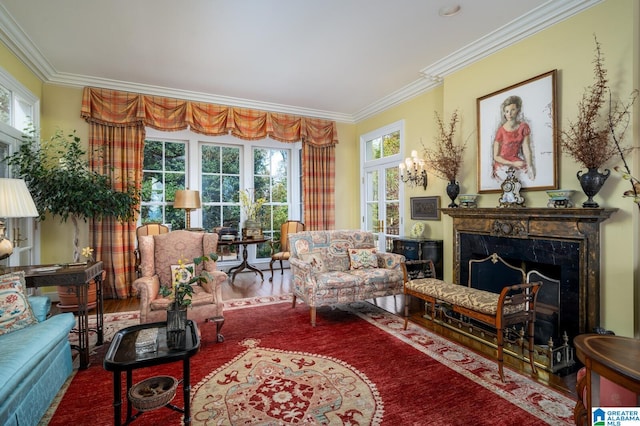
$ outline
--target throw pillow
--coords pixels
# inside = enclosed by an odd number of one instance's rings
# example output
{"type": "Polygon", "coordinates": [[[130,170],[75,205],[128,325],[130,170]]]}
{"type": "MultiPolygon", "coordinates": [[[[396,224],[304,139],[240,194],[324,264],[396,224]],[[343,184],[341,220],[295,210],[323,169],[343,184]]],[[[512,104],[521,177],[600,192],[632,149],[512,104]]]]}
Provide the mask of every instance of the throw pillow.
{"type": "Polygon", "coordinates": [[[378,262],[377,251],[375,248],[365,249],[356,249],[350,248],[348,251],[350,263],[350,269],[378,268],[378,262]]]}
{"type": "Polygon", "coordinates": [[[9,333],[37,323],[38,321],[33,312],[25,292],[25,286],[24,272],[21,271],[0,276],[0,335],[9,333]]]}
{"type": "Polygon", "coordinates": [[[303,261],[311,264],[312,271],[315,273],[323,273],[328,271],[325,256],[320,252],[312,252],[308,253],[304,253],[299,256],[303,261]]]}
{"type": "Polygon", "coordinates": [[[183,283],[187,283],[194,277],[195,273],[195,263],[185,263],[181,265],[171,265],[171,271],[172,283],[176,284],[183,283]]]}

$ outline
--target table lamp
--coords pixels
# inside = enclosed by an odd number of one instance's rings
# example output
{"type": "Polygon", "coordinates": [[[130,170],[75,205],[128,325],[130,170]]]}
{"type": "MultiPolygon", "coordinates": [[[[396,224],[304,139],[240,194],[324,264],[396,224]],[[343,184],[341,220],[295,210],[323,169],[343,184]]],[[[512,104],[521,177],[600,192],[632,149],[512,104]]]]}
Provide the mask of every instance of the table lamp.
{"type": "Polygon", "coordinates": [[[186,209],[186,230],[190,229],[190,214],[191,210],[197,209],[201,207],[201,203],[200,198],[199,191],[186,189],[184,190],[176,190],[175,195],[174,208],[186,209]]]}
{"type": "Polygon", "coordinates": [[[0,260],[8,258],[13,252],[13,243],[5,235],[5,227],[4,218],[16,218],[35,217],[39,216],[37,209],[24,180],[20,179],[0,178],[0,219],[0,249],[0,260]]]}

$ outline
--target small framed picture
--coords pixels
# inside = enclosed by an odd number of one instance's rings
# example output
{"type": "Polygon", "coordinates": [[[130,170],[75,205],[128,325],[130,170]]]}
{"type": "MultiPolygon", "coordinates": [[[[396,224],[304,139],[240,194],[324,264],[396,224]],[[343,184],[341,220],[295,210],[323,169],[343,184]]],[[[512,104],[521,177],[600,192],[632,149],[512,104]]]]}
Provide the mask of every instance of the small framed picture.
{"type": "Polygon", "coordinates": [[[411,219],[416,220],[440,220],[440,196],[430,196],[426,197],[414,197],[410,198],[411,215],[411,219]]]}
{"type": "Polygon", "coordinates": [[[501,184],[506,178],[508,168],[513,168],[522,185],[522,189],[539,190],[557,188],[557,141],[555,96],[556,88],[556,69],[477,99],[478,129],[478,193],[499,192],[501,184]]]}

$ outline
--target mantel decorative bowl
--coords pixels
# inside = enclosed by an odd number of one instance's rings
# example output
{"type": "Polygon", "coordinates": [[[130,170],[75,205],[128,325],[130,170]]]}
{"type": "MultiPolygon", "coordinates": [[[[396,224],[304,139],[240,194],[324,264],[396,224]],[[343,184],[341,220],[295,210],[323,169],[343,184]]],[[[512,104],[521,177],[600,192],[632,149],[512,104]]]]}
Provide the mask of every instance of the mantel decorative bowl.
{"type": "Polygon", "coordinates": [[[549,198],[549,202],[547,203],[547,207],[560,208],[564,208],[573,207],[574,205],[571,199],[572,195],[577,191],[574,190],[558,189],[556,190],[547,190],[546,192],[549,198]]]}
{"type": "Polygon", "coordinates": [[[462,194],[458,196],[458,198],[462,207],[476,207],[477,205],[477,199],[479,195],[477,194],[462,194]]]}

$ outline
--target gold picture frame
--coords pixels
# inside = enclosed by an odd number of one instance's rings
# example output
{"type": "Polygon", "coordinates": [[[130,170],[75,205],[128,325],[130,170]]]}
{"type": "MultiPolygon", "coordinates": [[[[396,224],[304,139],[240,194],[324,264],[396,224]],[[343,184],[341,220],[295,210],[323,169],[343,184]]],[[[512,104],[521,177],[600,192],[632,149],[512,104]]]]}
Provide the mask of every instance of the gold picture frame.
{"type": "Polygon", "coordinates": [[[478,193],[501,192],[501,183],[507,178],[506,171],[513,166],[524,190],[545,190],[558,188],[558,154],[556,109],[556,80],[557,70],[553,70],[484,96],[477,99],[478,147],[478,193]]]}

